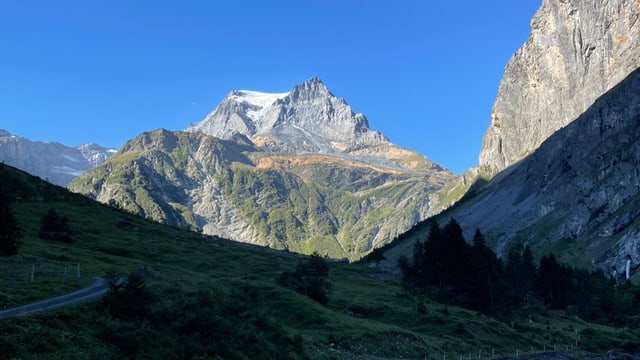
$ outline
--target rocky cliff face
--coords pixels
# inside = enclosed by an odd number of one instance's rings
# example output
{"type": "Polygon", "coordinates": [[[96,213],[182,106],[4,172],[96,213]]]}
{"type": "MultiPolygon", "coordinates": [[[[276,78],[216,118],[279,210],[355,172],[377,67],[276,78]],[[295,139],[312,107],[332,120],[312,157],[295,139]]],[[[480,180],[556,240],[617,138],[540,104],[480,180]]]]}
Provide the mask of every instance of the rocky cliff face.
{"type": "Polygon", "coordinates": [[[528,40],[513,56],[507,64],[491,114],[491,124],[485,136],[478,164],[489,168],[494,173],[507,167],[534,151],[541,143],[555,132],[575,119],[589,107],[597,98],[617,84],[640,65],[640,0],[605,0],[595,3],[590,0],[545,0],[531,21],[531,34],[528,40]]]}
{"type": "Polygon", "coordinates": [[[13,135],[5,130],[0,129],[0,159],[7,164],[14,166],[58,185],[65,186],[74,178],[91,168],[103,162],[110,156],[115,153],[115,149],[106,148],[93,143],[84,144],[77,147],[69,147],[56,142],[44,143],[13,135]]]}
{"type": "Polygon", "coordinates": [[[564,260],[583,265],[594,265],[608,272],[611,266],[622,266],[626,255],[632,255],[635,265],[640,264],[640,136],[640,70],[636,70],[625,80],[600,98],[576,120],[558,131],[548,139],[533,153],[494,177],[481,193],[449,213],[471,231],[478,227],[495,241],[496,249],[501,252],[517,241],[530,244],[533,248],[543,253],[551,251],[564,260]]]}
{"type": "MultiPolygon", "coordinates": [[[[614,266],[621,274],[627,255],[631,256],[633,270],[640,266],[640,68],[628,75],[625,80],[598,99],[577,119],[559,130],[542,143],[534,152],[496,175],[485,184],[479,184],[458,203],[437,217],[438,222],[445,224],[451,216],[461,224],[467,239],[471,239],[475,230],[479,228],[500,256],[516,243],[528,244],[538,254],[553,253],[564,262],[585,267],[594,267],[609,273],[614,266]]],[[[415,239],[423,240],[428,232],[428,225],[425,221],[404,237],[387,256],[391,265],[401,255],[410,255],[415,239]]]]}
{"type": "Polygon", "coordinates": [[[216,109],[201,122],[190,126],[185,132],[156,131],[142,134],[128,142],[111,159],[84,174],[69,185],[70,189],[165,223],[200,230],[207,234],[304,253],[318,252],[334,257],[356,259],[373,248],[387,243],[433,212],[433,205],[439,201],[435,192],[456,175],[416,152],[394,145],[380,133],[370,129],[364,115],[354,113],[345,101],[332,95],[320,79],[312,78],[286,93],[268,94],[245,90],[231,92],[216,109]]]}

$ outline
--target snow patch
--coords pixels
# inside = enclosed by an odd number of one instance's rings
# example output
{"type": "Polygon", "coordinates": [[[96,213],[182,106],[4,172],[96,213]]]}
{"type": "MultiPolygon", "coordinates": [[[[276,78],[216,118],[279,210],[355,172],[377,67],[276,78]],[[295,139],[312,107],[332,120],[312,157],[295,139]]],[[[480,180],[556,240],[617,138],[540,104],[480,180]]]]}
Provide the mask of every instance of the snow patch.
{"type": "Polygon", "coordinates": [[[78,163],[82,163],[83,161],[80,159],[67,155],[63,155],[63,159],[64,158],[72,162],[78,163]]]}
{"type": "Polygon", "coordinates": [[[54,173],[67,174],[75,176],[79,176],[85,172],[85,170],[81,170],[72,168],[67,166],[54,166],[51,171],[54,173]]]}
{"type": "Polygon", "coordinates": [[[238,103],[248,105],[249,109],[245,113],[251,120],[256,121],[264,117],[270,105],[274,104],[277,100],[282,99],[287,96],[290,92],[282,93],[266,93],[248,90],[240,90],[232,92],[230,99],[238,103]]]}

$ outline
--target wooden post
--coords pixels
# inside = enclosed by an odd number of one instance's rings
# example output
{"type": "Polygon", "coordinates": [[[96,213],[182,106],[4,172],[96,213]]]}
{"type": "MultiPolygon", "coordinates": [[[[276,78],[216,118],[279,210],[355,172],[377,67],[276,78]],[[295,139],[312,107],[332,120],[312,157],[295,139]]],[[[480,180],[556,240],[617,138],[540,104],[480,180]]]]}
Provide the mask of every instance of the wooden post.
{"type": "Polygon", "coordinates": [[[32,284],[34,281],[35,267],[35,263],[33,263],[31,268],[31,272],[30,281],[32,284]]]}

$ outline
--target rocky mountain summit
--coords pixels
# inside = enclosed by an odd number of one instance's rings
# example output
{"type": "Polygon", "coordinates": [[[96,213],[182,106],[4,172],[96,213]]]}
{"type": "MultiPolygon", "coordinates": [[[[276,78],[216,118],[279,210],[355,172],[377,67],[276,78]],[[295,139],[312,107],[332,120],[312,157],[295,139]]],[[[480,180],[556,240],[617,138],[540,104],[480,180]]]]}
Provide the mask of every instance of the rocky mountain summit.
{"type": "Polygon", "coordinates": [[[102,163],[110,156],[114,154],[116,150],[111,148],[106,148],[94,143],[87,143],[75,147],[71,147],[55,142],[46,143],[38,141],[33,141],[26,138],[14,135],[0,128],[0,160],[9,165],[14,166],[58,185],[65,186],[73,179],[89,169],[102,163]]]}
{"type": "Polygon", "coordinates": [[[318,252],[334,257],[356,259],[374,248],[387,243],[433,212],[440,199],[435,192],[456,176],[417,152],[395,145],[379,132],[371,130],[364,115],[354,113],[345,101],[334,96],[318,78],[311,78],[286,93],[270,94],[246,90],[232,92],[203,121],[190,125],[185,132],[174,132],[161,129],[141,134],[128,142],[110,159],[70,183],[70,189],[158,221],[236,240],[304,253],[318,252]]]}
{"type": "Polygon", "coordinates": [[[224,139],[229,139],[237,133],[247,136],[259,146],[263,146],[275,152],[302,153],[327,153],[344,152],[354,145],[371,145],[388,140],[379,132],[370,130],[366,117],[362,113],[355,114],[345,101],[333,95],[318,77],[312,77],[285,93],[263,93],[254,91],[238,90],[230,92],[221,103],[202,121],[188,127],[185,131],[197,131],[224,139]]]}
{"type": "Polygon", "coordinates": [[[382,133],[370,129],[367,118],[362,113],[354,113],[346,101],[333,95],[318,77],[312,77],[285,93],[266,93],[244,90],[231,91],[225,98],[205,119],[188,127],[186,131],[202,133],[224,139],[230,139],[238,133],[247,137],[262,150],[272,153],[291,154],[328,154],[367,162],[376,165],[388,167],[414,167],[412,163],[401,164],[397,160],[404,160],[411,151],[395,146],[382,133]]]}
{"type": "Polygon", "coordinates": [[[607,0],[596,3],[590,0],[545,0],[531,21],[531,34],[525,44],[515,52],[506,67],[491,114],[491,124],[485,135],[478,163],[494,173],[507,167],[534,151],[544,140],[579,116],[603,94],[621,81],[640,65],[640,2],[636,0],[607,0]]]}

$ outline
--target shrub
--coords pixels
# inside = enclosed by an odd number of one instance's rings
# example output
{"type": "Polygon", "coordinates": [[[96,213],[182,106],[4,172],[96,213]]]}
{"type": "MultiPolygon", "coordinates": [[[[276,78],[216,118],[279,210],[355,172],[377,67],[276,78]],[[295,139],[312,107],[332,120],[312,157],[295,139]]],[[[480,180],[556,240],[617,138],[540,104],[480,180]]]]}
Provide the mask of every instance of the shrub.
{"type": "Polygon", "coordinates": [[[65,216],[60,216],[54,209],[50,209],[42,218],[41,227],[38,234],[41,239],[59,241],[69,243],[73,242],[73,240],[69,233],[68,218],[65,216]]]}
{"type": "Polygon", "coordinates": [[[298,264],[294,272],[283,272],[278,278],[277,283],[282,286],[289,288],[310,298],[322,304],[327,304],[328,300],[327,294],[331,286],[327,280],[329,271],[326,261],[317,253],[313,253],[310,257],[307,262],[298,264]]]}

